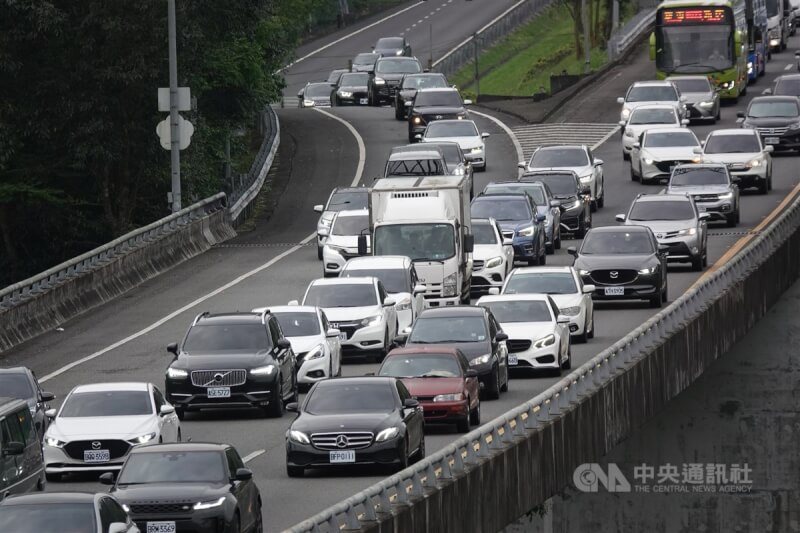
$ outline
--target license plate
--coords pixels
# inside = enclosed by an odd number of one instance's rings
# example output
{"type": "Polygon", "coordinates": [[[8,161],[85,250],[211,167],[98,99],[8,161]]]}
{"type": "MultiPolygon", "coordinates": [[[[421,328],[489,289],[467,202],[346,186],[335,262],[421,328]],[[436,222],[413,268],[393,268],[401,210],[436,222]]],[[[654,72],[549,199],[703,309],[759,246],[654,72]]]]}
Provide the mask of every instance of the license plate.
{"type": "Polygon", "coordinates": [[[607,296],[623,296],[624,294],[624,288],[620,287],[606,287],[604,290],[604,294],[607,296]]]}
{"type": "Polygon", "coordinates": [[[699,212],[703,212],[707,211],[707,207],[705,206],[697,205],[698,210],[699,212]]]}
{"type": "Polygon", "coordinates": [[[159,521],[157,522],[147,522],[146,529],[146,533],[176,533],[176,523],[173,521],[159,521]]]}
{"type": "Polygon", "coordinates": [[[359,102],[361,105],[365,105],[368,104],[368,98],[361,98],[360,97],[359,102]]]}
{"type": "Polygon", "coordinates": [[[508,357],[508,364],[514,366],[518,365],[518,356],[515,354],[509,354],[508,357]]]}
{"type": "Polygon", "coordinates": [[[781,142],[780,141],[779,137],[766,137],[765,139],[765,143],[768,144],[778,144],[781,142]]]}
{"type": "Polygon", "coordinates": [[[231,395],[230,387],[212,387],[207,389],[207,396],[210,398],[229,398],[231,395]]]}
{"type": "Polygon", "coordinates": [[[345,332],[340,332],[339,335],[339,339],[343,341],[346,341],[347,339],[347,333],[345,332]]]}
{"type": "Polygon", "coordinates": [[[355,463],[355,450],[342,450],[340,451],[329,451],[329,457],[330,463],[355,463]]]}
{"type": "Polygon", "coordinates": [[[110,462],[110,450],[84,450],[84,462],[91,463],[110,462]]]}

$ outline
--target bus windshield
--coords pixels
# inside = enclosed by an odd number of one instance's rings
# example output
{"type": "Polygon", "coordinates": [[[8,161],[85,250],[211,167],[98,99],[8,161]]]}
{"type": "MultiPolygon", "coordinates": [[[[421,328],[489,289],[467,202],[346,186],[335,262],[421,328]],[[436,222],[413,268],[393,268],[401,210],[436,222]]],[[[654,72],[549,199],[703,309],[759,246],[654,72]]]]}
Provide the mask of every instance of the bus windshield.
{"type": "Polygon", "coordinates": [[[657,47],[656,65],[658,69],[670,73],[700,73],[721,71],[733,67],[735,59],[733,52],[733,27],[726,25],[687,25],[671,27],[657,27],[657,47]]]}

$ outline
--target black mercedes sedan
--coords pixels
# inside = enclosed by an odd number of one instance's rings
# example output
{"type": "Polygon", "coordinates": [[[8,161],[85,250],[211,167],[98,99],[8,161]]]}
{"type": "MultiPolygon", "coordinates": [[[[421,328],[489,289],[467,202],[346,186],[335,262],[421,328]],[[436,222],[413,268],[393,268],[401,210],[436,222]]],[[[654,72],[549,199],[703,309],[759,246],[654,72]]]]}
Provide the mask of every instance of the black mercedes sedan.
{"type": "Polygon", "coordinates": [[[411,462],[425,457],[424,420],[423,409],[401,381],[393,377],[353,377],[331,379],[318,382],[313,386],[301,406],[290,404],[286,408],[299,414],[286,432],[286,460],[287,476],[302,477],[305,470],[311,468],[365,464],[391,465],[402,471],[411,462]]]}
{"type": "Polygon", "coordinates": [[[368,105],[368,91],[369,73],[365,72],[344,73],[340,78],[338,84],[333,88],[332,102],[334,106],[351,105],[368,105]]]}
{"type": "Polygon", "coordinates": [[[117,476],[112,473],[102,474],[100,482],[111,486],[110,492],[122,505],[142,532],[175,533],[189,532],[196,533],[259,533],[263,531],[261,495],[250,470],[245,468],[243,460],[235,448],[227,444],[185,442],[181,443],[142,445],[134,448],[117,476]]]}
{"type": "Polygon", "coordinates": [[[266,309],[260,313],[240,313],[212,314],[205,312],[196,317],[181,344],[172,343],[166,349],[176,356],[166,371],[165,390],[167,399],[174,407],[179,418],[183,419],[186,411],[213,408],[260,408],[267,416],[280,417],[284,412],[284,402],[296,401],[298,393],[296,359],[289,340],[284,337],[276,317],[266,309]]]}
{"type": "Polygon", "coordinates": [[[737,112],[738,121],[743,128],[752,128],[757,130],[765,146],[773,146],[775,150],[800,150],[800,100],[794,96],[759,96],[752,99],[745,112],[737,112]]]}
{"type": "Polygon", "coordinates": [[[668,247],[659,245],[655,236],[649,227],[632,225],[620,227],[609,226],[591,229],[584,238],[579,249],[570,246],[567,251],[575,257],[574,266],[585,284],[590,284],[596,287],[592,298],[596,300],[649,300],[651,307],[659,308],[667,299],[667,255],[668,247]]]}
{"type": "Polygon", "coordinates": [[[454,88],[438,88],[434,89],[421,89],[416,92],[413,100],[405,104],[408,109],[408,133],[409,143],[415,142],[417,134],[424,134],[428,124],[436,120],[449,119],[467,119],[469,116],[466,106],[472,103],[471,100],[462,100],[460,93],[454,88]]]}

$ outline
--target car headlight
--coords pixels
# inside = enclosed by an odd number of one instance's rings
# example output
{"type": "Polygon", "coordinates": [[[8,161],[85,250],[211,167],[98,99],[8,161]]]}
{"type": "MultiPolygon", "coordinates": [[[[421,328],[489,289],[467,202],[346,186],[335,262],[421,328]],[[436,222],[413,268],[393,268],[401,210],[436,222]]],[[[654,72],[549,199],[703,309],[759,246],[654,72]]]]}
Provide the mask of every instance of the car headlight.
{"type": "Polygon", "coordinates": [[[433,401],[434,402],[456,401],[460,401],[464,399],[463,393],[455,393],[453,394],[443,394],[434,396],[433,401]]]}
{"type": "Polygon", "coordinates": [[[121,504],[121,506],[125,512],[129,513],[130,511],[130,507],[126,504],[121,504]]]}
{"type": "Polygon", "coordinates": [[[443,283],[443,290],[442,295],[445,297],[451,297],[457,295],[457,285],[456,287],[457,279],[457,271],[444,278],[443,283]]]}
{"type": "Polygon", "coordinates": [[[493,268],[499,266],[503,263],[503,257],[499,256],[495,256],[497,257],[493,257],[486,261],[485,266],[485,268],[493,268]]]}
{"type": "Polygon", "coordinates": [[[533,343],[534,348],[541,348],[555,344],[555,337],[552,333],[548,335],[539,339],[533,343]]]}
{"type": "Polygon", "coordinates": [[[289,429],[288,434],[288,438],[293,441],[302,444],[310,444],[310,441],[307,435],[303,432],[289,429]]]}
{"type": "Polygon", "coordinates": [[[415,116],[412,121],[415,124],[420,124],[421,122],[421,117],[417,116],[415,116]]]}
{"type": "Polygon", "coordinates": [[[385,429],[378,433],[376,437],[376,442],[382,442],[386,441],[395,437],[400,433],[397,427],[391,427],[385,429]]]}
{"type": "Polygon", "coordinates": [[[621,112],[621,116],[623,120],[627,120],[629,118],[631,111],[629,108],[625,107],[624,106],[621,112]]]}
{"type": "Polygon", "coordinates": [[[535,227],[534,226],[530,226],[524,228],[517,231],[517,234],[521,236],[531,236],[533,235],[535,231],[535,227]]]}
{"type": "Polygon", "coordinates": [[[364,327],[374,326],[380,324],[383,319],[383,315],[379,314],[365,318],[360,321],[360,324],[364,327]]]}
{"type": "Polygon", "coordinates": [[[198,502],[193,506],[194,510],[200,510],[209,509],[217,507],[222,506],[225,501],[225,497],[223,496],[217,499],[213,500],[198,502]]]}
{"type": "Polygon", "coordinates": [[[169,367],[167,370],[167,377],[171,379],[184,379],[188,377],[188,373],[186,370],[169,367]]]}
{"type": "Polygon", "coordinates": [[[645,158],[644,161],[644,163],[648,165],[652,165],[654,162],[654,160],[650,158],[645,158]]]}
{"type": "Polygon", "coordinates": [[[698,232],[697,231],[696,227],[693,227],[684,229],[678,231],[678,235],[694,235],[698,232]]]}
{"type": "Polygon", "coordinates": [[[375,77],[373,81],[375,85],[383,85],[386,83],[384,79],[379,77],[375,77]]]}
{"type": "Polygon", "coordinates": [[[733,193],[729,192],[727,193],[726,193],[718,195],[718,198],[721,200],[729,200],[733,198],[733,193]]]}
{"type": "Polygon", "coordinates": [[[457,119],[462,120],[466,118],[466,113],[460,113],[457,115],[457,119]]]}
{"type": "Polygon", "coordinates": [[[266,375],[268,376],[273,374],[276,370],[276,366],[272,364],[254,368],[250,370],[250,374],[255,375],[266,375]]]}
{"type": "Polygon", "coordinates": [[[481,356],[480,356],[470,360],[470,364],[471,366],[475,366],[488,363],[491,357],[491,354],[486,354],[481,356]]]}
{"type": "Polygon", "coordinates": [[[630,138],[634,138],[635,136],[634,130],[628,129],[625,132],[625,136],[630,138]]]}
{"type": "Polygon", "coordinates": [[[753,62],[748,61],[747,64],[748,71],[751,71],[753,67],[753,62]]]}
{"type": "Polygon", "coordinates": [[[582,176],[581,175],[580,180],[582,183],[586,183],[590,182],[593,177],[593,174],[589,174],[589,175],[582,176]]]}
{"type": "Polygon", "coordinates": [[[581,201],[579,200],[575,200],[575,201],[569,204],[562,204],[565,210],[569,210],[574,209],[580,207],[581,203],[581,201]]]}
{"type": "Polygon", "coordinates": [[[748,162],[748,166],[752,168],[759,167],[763,162],[764,161],[760,158],[756,158],[748,162]]]}
{"type": "Polygon", "coordinates": [[[734,85],[733,81],[728,81],[730,82],[725,82],[720,85],[720,87],[724,90],[726,90],[732,88],[734,85]]]}
{"type": "Polygon", "coordinates": [[[61,448],[67,443],[65,442],[53,437],[45,437],[44,441],[46,445],[53,447],[61,448]]]}
{"type": "Polygon", "coordinates": [[[560,310],[561,314],[571,316],[575,316],[579,315],[581,311],[581,307],[579,306],[572,306],[574,307],[569,307],[561,308],[560,310]]]}
{"type": "Polygon", "coordinates": [[[590,273],[590,271],[582,269],[578,270],[579,275],[584,276],[588,276],[590,273]]]}
{"type": "Polygon", "coordinates": [[[348,91],[340,91],[339,94],[342,98],[343,97],[347,98],[352,97],[352,92],[348,91]]]}
{"type": "Polygon", "coordinates": [[[789,125],[789,129],[793,130],[800,129],[800,123],[796,123],[789,125]]]}
{"type": "Polygon", "coordinates": [[[653,267],[644,268],[639,270],[638,273],[641,274],[651,274],[655,272],[656,268],[655,266],[651,266],[653,267]]]}
{"type": "Polygon", "coordinates": [[[316,103],[312,100],[305,99],[303,102],[304,106],[309,107],[313,107],[315,104],[316,103]]]}
{"type": "Polygon", "coordinates": [[[151,432],[129,440],[130,443],[134,444],[142,444],[148,442],[152,440],[156,437],[156,432],[151,432]]]}
{"type": "Polygon", "coordinates": [[[402,50],[398,50],[397,52],[396,50],[396,55],[399,56],[400,56],[404,53],[403,52],[402,50]]]}
{"type": "Polygon", "coordinates": [[[307,353],[304,359],[304,361],[321,358],[325,355],[324,347],[321,343],[309,351],[307,353]]]}
{"type": "Polygon", "coordinates": [[[470,150],[470,153],[475,154],[481,153],[483,151],[483,147],[475,147],[470,150]]]}
{"type": "Polygon", "coordinates": [[[403,311],[411,309],[411,300],[407,298],[406,298],[402,300],[401,300],[395,304],[395,307],[396,311],[403,311]]]}

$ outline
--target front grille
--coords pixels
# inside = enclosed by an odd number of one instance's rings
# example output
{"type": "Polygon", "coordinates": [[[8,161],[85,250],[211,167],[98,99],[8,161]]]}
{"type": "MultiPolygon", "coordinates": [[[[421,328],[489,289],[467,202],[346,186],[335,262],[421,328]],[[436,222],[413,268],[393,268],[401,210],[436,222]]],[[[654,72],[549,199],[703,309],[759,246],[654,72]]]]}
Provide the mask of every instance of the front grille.
{"type": "Polygon", "coordinates": [[[184,514],[193,512],[193,502],[186,501],[184,502],[158,503],[145,502],[133,503],[130,504],[130,512],[134,515],[153,515],[176,514],[184,514]]]}
{"type": "Polygon", "coordinates": [[[671,167],[673,167],[677,165],[682,164],[692,163],[692,160],[671,160],[669,161],[659,161],[655,162],[655,165],[658,170],[662,172],[670,172],[671,167]]]}
{"type": "Polygon", "coordinates": [[[523,352],[527,350],[531,347],[532,342],[530,340],[510,339],[506,341],[509,354],[511,353],[523,352]]]}
{"type": "Polygon", "coordinates": [[[633,282],[637,277],[637,271],[635,270],[619,269],[621,270],[593,270],[590,274],[592,280],[600,284],[607,285],[620,285],[633,282]]]}
{"type": "Polygon", "coordinates": [[[473,271],[478,271],[484,268],[485,261],[481,260],[474,260],[473,263],[473,271]]]}
{"type": "Polygon", "coordinates": [[[780,136],[786,133],[788,129],[787,127],[778,127],[774,128],[757,128],[759,134],[763,136],[771,136],[776,135],[780,136]]]}
{"type": "Polygon", "coordinates": [[[458,119],[456,114],[432,113],[430,114],[426,114],[422,115],[423,120],[427,123],[437,120],[452,119],[458,119]]]}
{"type": "Polygon", "coordinates": [[[373,437],[373,432],[347,432],[343,433],[315,433],[310,436],[313,447],[323,450],[336,450],[359,449],[366,448],[372,443],[373,437]]]}
{"type": "Polygon", "coordinates": [[[679,231],[674,231],[660,233],[656,233],[657,240],[658,239],[667,239],[676,237],[678,235],[679,231]]]}
{"type": "Polygon", "coordinates": [[[701,194],[697,195],[693,195],[694,202],[715,202],[719,201],[719,196],[716,194],[701,194]]]}
{"type": "Polygon", "coordinates": [[[363,327],[360,322],[351,322],[341,323],[331,322],[330,325],[333,328],[338,329],[341,333],[345,333],[347,339],[350,339],[357,330],[363,327]]]}
{"type": "Polygon", "coordinates": [[[420,402],[433,402],[434,398],[434,396],[415,396],[416,399],[420,402]]]}
{"type": "Polygon", "coordinates": [[[747,164],[741,163],[728,163],[727,166],[729,170],[733,171],[737,171],[748,170],[749,168],[747,164]]]}
{"type": "Polygon", "coordinates": [[[192,371],[191,376],[192,384],[197,387],[216,387],[223,386],[228,387],[241,385],[246,382],[247,372],[243,369],[224,369],[222,370],[206,370],[192,371]]]}
{"type": "Polygon", "coordinates": [[[99,440],[74,441],[66,444],[64,447],[65,452],[74,459],[83,461],[84,457],[84,451],[109,450],[111,459],[123,457],[127,453],[131,446],[128,442],[121,440],[99,440]],[[99,443],[99,445],[93,445],[93,443],[99,443]]]}

